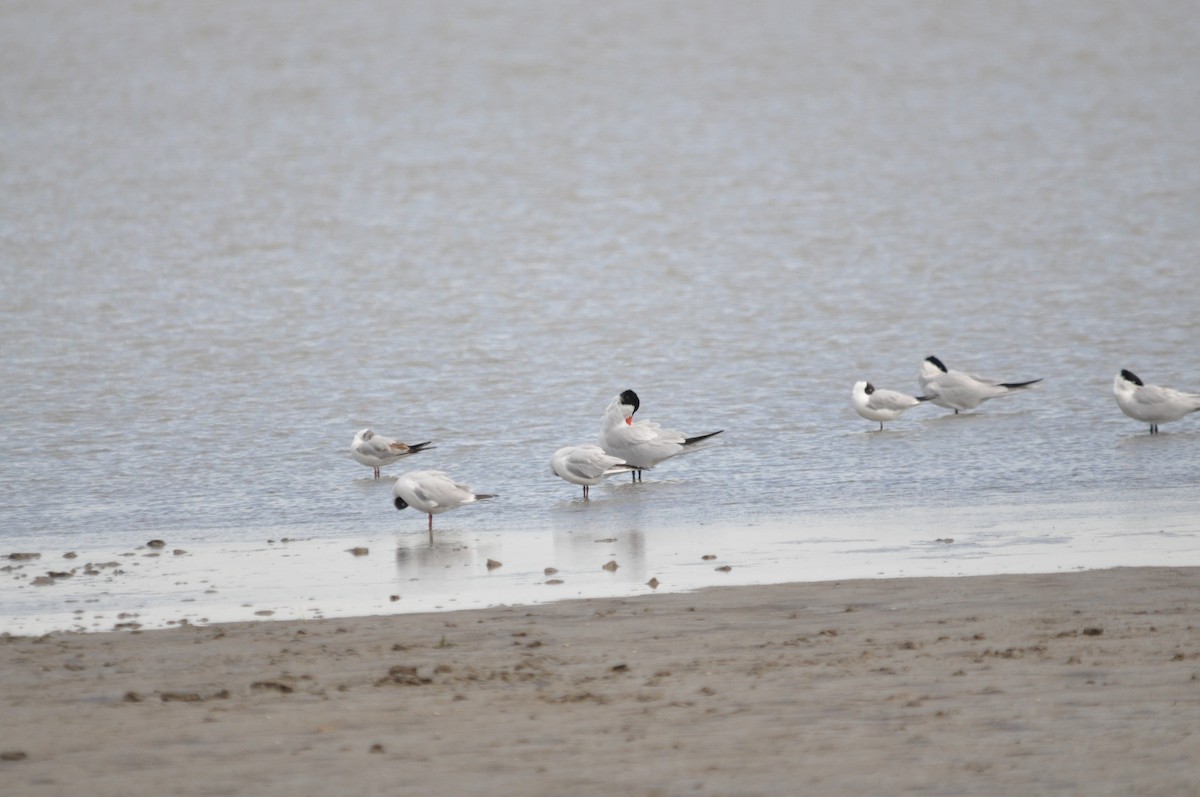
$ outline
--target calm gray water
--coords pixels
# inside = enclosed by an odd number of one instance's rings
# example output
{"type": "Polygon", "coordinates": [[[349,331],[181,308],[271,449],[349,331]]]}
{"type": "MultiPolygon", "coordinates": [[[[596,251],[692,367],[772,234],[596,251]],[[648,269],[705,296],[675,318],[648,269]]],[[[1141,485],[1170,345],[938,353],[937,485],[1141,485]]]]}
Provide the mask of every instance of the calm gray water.
{"type": "Polygon", "coordinates": [[[1103,512],[1200,514],[1200,416],[1165,426],[1157,438],[1118,411],[1109,385],[1122,366],[1155,383],[1200,391],[1200,154],[1200,15],[1194,2],[543,2],[79,3],[0,3],[0,551],[133,544],[157,536],[180,542],[262,540],[280,533],[315,539],[424,534],[424,517],[390,507],[390,484],[348,458],[349,440],[362,426],[438,448],[385,472],[438,466],[501,500],[437,518],[448,531],[524,532],[789,523],[801,529],[847,513],[965,506],[1104,505],[1103,512]],[[725,428],[714,449],[662,465],[636,490],[621,480],[595,490],[590,506],[547,468],[559,445],[595,441],[604,405],[627,386],[641,393],[641,415],[692,434],[725,428]],[[851,410],[850,387],[858,379],[914,393],[919,362],[930,353],[961,369],[1012,380],[1045,377],[1041,390],[991,402],[968,416],[920,406],[880,434],[851,410]]]}

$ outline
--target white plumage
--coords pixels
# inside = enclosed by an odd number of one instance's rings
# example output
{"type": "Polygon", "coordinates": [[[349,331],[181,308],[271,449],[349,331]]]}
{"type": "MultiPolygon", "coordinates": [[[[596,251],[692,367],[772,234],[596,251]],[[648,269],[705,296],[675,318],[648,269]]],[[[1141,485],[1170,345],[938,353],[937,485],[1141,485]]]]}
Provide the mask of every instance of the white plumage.
{"type": "Polygon", "coordinates": [[[443,471],[431,470],[427,471],[413,471],[402,474],[397,480],[393,489],[395,508],[401,510],[410,506],[418,511],[429,514],[429,530],[432,535],[433,515],[443,513],[477,501],[496,497],[495,495],[477,494],[467,485],[456,482],[443,471]]]}
{"type": "MultiPolygon", "coordinates": [[[[661,428],[659,424],[647,421],[634,421],[633,417],[640,405],[640,400],[634,391],[626,390],[612,400],[606,409],[602,423],[601,446],[605,452],[636,468],[649,469],[667,459],[692,450],[696,450],[696,444],[724,431],[722,430],[689,438],[680,432],[661,428]]],[[[635,481],[641,479],[641,471],[634,471],[633,476],[635,481]]]]}
{"type": "Polygon", "coordinates": [[[870,382],[859,381],[853,386],[852,399],[856,412],[865,419],[879,422],[882,431],[884,422],[894,420],[908,409],[931,399],[926,396],[916,397],[893,390],[875,388],[870,382]]]}
{"type": "Polygon", "coordinates": [[[607,454],[599,446],[591,445],[566,446],[555,452],[551,460],[551,469],[554,474],[566,481],[583,487],[583,498],[589,498],[589,487],[600,483],[604,478],[621,473],[637,471],[636,467],[630,465],[618,457],[607,454]]]}
{"type": "Polygon", "coordinates": [[[1187,393],[1170,388],[1144,384],[1140,378],[1128,370],[1121,370],[1114,379],[1113,388],[1114,397],[1121,410],[1129,417],[1150,424],[1150,434],[1158,433],[1158,424],[1177,420],[1190,413],[1200,410],[1200,394],[1187,393]]]}
{"type": "Polygon", "coordinates": [[[410,445],[375,433],[369,428],[356,433],[351,448],[352,457],[358,462],[374,469],[374,478],[380,478],[380,468],[391,464],[402,458],[423,451],[430,445],[429,441],[410,445]]]}
{"type": "Polygon", "coordinates": [[[949,369],[935,356],[930,356],[923,361],[918,379],[922,392],[933,404],[956,411],[974,409],[985,401],[1031,387],[1042,380],[1038,379],[1014,383],[1003,383],[999,381],[949,369]]]}

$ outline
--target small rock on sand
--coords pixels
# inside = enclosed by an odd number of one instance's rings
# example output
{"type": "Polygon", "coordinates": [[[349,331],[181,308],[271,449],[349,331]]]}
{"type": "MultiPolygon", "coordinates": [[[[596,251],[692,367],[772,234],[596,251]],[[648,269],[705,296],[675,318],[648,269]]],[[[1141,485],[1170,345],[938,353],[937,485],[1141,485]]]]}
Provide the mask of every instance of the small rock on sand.
{"type": "Polygon", "coordinates": [[[498,561],[489,558],[486,563],[487,569],[491,570],[502,566],[502,563],[498,561]]]}
{"type": "Polygon", "coordinates": [[[615,572],[619,566],[615,560],[612,560],[601,567],[606,571],[615,572]]]}
{"type": "Polygon", "coordinates": [[[369,554],[369,548],[359,546],[361,547],[355,547],[347,550],[354,556],[365,556],[369,554]]]}

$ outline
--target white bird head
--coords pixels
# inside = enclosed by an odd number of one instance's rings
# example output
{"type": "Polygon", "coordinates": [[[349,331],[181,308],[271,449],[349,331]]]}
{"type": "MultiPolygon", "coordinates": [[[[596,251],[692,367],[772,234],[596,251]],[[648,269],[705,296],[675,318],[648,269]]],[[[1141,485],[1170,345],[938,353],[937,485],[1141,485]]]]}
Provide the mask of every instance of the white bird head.
{"type": "Polygon", "coordinates": [[[932,375],[937,372],[948,373],[948,369],[938,357],[930,355],[924,360],[922,366],[922,372],[928,375],[932,375]]]}

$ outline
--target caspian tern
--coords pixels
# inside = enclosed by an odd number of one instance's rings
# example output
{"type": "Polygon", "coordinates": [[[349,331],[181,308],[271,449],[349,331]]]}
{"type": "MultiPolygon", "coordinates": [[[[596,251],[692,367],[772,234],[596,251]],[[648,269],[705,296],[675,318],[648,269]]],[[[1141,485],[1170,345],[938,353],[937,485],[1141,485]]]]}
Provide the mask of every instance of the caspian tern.
{"type": "Polygon", "coordinates": [[[634,390],[626,390],[613,399],[606,409],[602,423],[601,444],[605,453],[617,457],[627,464],[640,469],[632,472],[633,481],[641,481],[643,470],[650,469],[666,459],[697,449],[696,444],[721,433],[721,430],[689,438],[677,431],[662,429],[659,424],[647,421],[634,421],[633,416],[640,406],[640,400],[634,390]]]}
{"type": "Polygon", "coordinates": [[[857,381],[853,388],[852,395],[854,408],[859,415],[865,419],[879,422],[881,432],[883,428],[883,422],[895,420],[908,409],[921,403],[932,400],[930,396],[916,397],[893,390],[875,388],[871,383],[864,381],[857,381]]]}
{"type": "Polygon", "coordinates": [[[419,452],[429,447],[430,441],[409,445],[375,433],[370,428],[359,431],[355,436],[351,448],[352,457],[358,462],[374,469],[374,478],[380,478],[380,468],[389,465],[402,458],[419,452]]]}
{"type": "Polygon", "coordinates": [[[1158,424],[1177,420],[1192,412],[1200,411],[1200,394],[1186,393],[1170,388],[1146,384],[1132,372],[1123,369],[1114,377],[1113,392],[1117,404],[1126,415],[1136,420],[1149,423],[1151,434],[1158,434],[1158,424]]]}
{"type": "Polygon", "coordinates": [[[555,452],[551,460],[551,469],[553,473],[566,481],[583,487],[583,496],[586,501],[589,497],[589,487],[600,483],[606,477],[627,472],[637,472],[637,468],[628,464],[619,458],[605,453],[599,446],[591,445],[566,446],[555,452]]]}
{"type": "Polygon", "coordinates": [[[413,471],[402,474],[397,480],[393,488],[395,509],[402,510],[410,506],[429,515],[429,531],[432,540],[433,515],[443,513],[477,501],[497,497],[493,495],[474,493],[469,486],[454,481],[443,471],[429,470],[431,471],[413,471]]]}
{"type": "Polygon", "coordinates": [[[935,356],[929,356],[923,361],[918,379],[923,394],[935,405],[954,410],[956,414],[961,410],[974,409],[985,401],[1024,389],[1042,381],[1038,379],[1015,383],[1005,383],[949,369],[935,356]]]}

